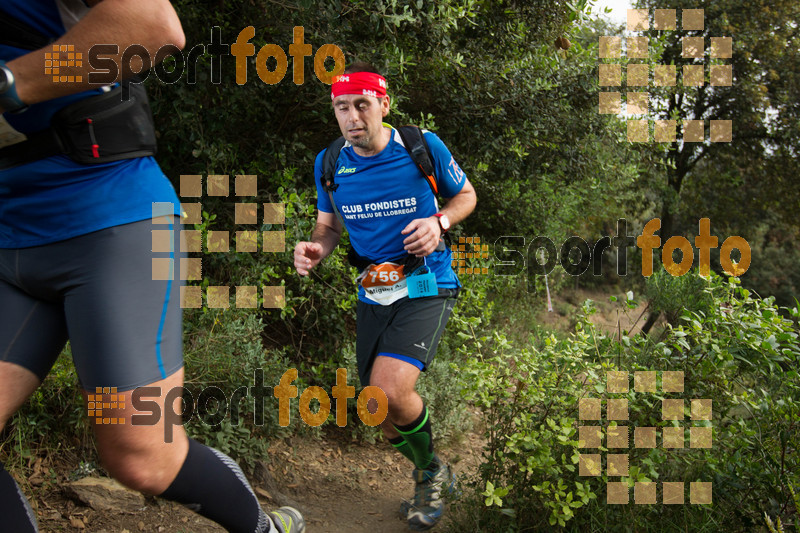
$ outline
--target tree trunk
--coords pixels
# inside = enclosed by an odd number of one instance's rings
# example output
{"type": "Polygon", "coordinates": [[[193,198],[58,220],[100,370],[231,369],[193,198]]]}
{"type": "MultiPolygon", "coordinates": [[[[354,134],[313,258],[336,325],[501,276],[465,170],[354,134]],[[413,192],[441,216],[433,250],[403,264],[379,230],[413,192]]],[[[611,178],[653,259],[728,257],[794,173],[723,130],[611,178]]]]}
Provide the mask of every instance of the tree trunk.
{"type": "Polygon", "coordinates": [[[651,312],[648,317],[646,323],[642,326],[641,333],[645,335],[649,334],[649,332],[652,327],[658,319],[660,315],[660,312],[651,312]]]}

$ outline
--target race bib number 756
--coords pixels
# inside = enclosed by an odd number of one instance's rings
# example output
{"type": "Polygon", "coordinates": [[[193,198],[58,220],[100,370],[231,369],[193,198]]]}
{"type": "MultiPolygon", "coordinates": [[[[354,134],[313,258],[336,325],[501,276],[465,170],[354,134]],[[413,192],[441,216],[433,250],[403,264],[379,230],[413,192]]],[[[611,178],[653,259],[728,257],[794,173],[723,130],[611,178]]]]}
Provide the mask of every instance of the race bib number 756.
{"type": "Polygon", "coordinates": [[[358,279],[365,291],[366,297],[382,305],[388,305],[408,295],[407,281],[403,271],[403,266],[395,263],[388,262],[377,265],[374,264],[364,269],[358,279]]]}

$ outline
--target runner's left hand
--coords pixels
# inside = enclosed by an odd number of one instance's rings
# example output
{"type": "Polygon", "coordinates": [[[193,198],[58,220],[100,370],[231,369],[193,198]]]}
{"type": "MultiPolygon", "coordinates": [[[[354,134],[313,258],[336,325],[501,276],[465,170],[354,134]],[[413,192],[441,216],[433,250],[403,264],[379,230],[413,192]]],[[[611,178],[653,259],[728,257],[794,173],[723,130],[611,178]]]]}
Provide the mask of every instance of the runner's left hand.
{"type": "Polygon", "coordinates": [[[438,246],[441,235],[441,229],[437,217],[430,217],[412,220],[400,233],[406,235],[411,234],[404,241],[404,247],[407,252],[418,257],[422,257],[430,255],[438,246]]]}

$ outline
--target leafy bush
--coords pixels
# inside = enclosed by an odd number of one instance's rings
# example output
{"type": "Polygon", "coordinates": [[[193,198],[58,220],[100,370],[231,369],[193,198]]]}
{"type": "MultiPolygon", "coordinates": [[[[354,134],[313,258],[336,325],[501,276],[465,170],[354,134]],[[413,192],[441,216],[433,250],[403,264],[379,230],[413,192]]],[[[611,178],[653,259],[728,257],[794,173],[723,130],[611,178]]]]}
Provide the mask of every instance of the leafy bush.
{"type": "MultiPolygon", "coordinates": [[[[784,525],[797,519],[790,487],[797,485],[800,474],[798,429],[800,425],[800,344],[797,321],[800,315],[797,308],[786,310],[795,320],[784,319],[770,299],[756,299],[733,278],[726,282],[716,276],[710,280],[699,277],[707,307],[683,313],[677,326],[669,328],[660,343],[644,336],[607,338],[583,316],[572,336],[562,342],[550,336],[541,349],[514,348],[501,333],[465,338],[464,350],[477,349],[483,356],[470,360],[462,370],[465,399],[475,402],[482,412],[487,442],[479,475],[469,483],[454,523],[455,530],[538,531],[561,526],[575,531],[596,530],[620,531],[647,527],[657,522],[663,531],[751,530],[763,522],[763,515],[782,516],[784,525]],[[577,426],[596,424],[578,420],[578,403],[584,397],[627,399],[630,427],[656,427],[660,434],[665,427],[712,426],[712,448],[628,448],[629,476],[610,478],[604,468],[599,477],[579,476],[579,454],[609,450],[578,450],[577,426]],[[688,505],[652,505],[607,505],[605,481],[625,481],[631,489],[636,481],[712,481],[713,505],[688,505]],[[605,373],[614,370],[683,371],[684,393],[641,393],[630,387],[628,393],[606,393],[605,373]],[[662,419],[662,402],[664,398],[712,399],[712,421],[689,421],[689,401],[683,400],[687,415],[684,422],[662,419]]],[[[635,300],[621,303],[627,309],[635,307],[635,300]]],[[[592,313],[592,302],[586,302],[585,313],[592,313]]]]}
{"type": "Polygon", "coordinates": [[[705,289],[706,283],[701,277],[692,275],[674,276],[661,267],[654,271],[652,276],[648,277],[645,286],[645,295],[649,302],[650,312],[664,313],[669,324],[676,325],[679,317],[686,311],[707,313],[713,302],[713,298],[705,289]]]}
{"type": "Polygon", "coordinates": [[[278,384],[281,376],[289,368],[288,361],[279,350],[264,350],[261,338],[263,325],[257,315],[239,310],[216,311],[205,309],[195,313],[185,323],[185,362],[187,368],[184,401],[192,401],[191,418],[184,421],[189,435],[228,454],[251,470],[257,461],[267,459],[268,439],[284,436],[297,427],[297,416],[294,417],[294,427],[284,429],[277,422],[277,401],[272,395],[272,387],[278,384]],[[218,388],[226,402],[204,401],[211,387],[218,388]],[[253,395],[252,386],[266,386],[263,399],[253,395]]]}

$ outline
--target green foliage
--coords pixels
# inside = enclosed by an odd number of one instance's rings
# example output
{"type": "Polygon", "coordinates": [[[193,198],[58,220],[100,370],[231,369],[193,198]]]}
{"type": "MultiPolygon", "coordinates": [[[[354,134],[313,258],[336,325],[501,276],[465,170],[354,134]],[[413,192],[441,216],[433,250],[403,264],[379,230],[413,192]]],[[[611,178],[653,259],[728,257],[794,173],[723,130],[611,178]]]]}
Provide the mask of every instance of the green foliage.
{"type": "Polygon", "coordinates": [[[665,314],[669,323],[675,325],[679,317],[686,311],[697,312],[706,312],[713,303],[713,297],[704,290],[707,284],[701,277],[693,275],[674,276],[670,274],[663,268],[657,268],[647,280],[645,286],[645,295],[649,302],[650,312],[660,312],[665,314]]]}
{"type": "MultiPolygon", "coordinates": [[[[764,519],[770,533],[784,533],[783,525],[780,516],[777,516],[774,523],[768,513],[764,512],[764,519]]],[[[800,509],[800,497],[797,492],[795,492],[794,486],[790,483],[788,483],[788,488],[792,497],[793,502],[796,515],[800,509]]],[[[800,532],[800,519],[799,521],[795,515],[795,530],[800,532]]]]}
{"type": "Polygon", "coordinates": [[[188,369],[184,401],[192,400],[192,419],[186,421],[186,429],[189,435],[226,453],[251,470],[259,460],[267,460],[268,439],[287,435],[291,429],[280,428],[277,419],[277,401],[272,395],[272,387],[278,384],[281,376],[290,367],[280,352],[264,350],[261,338],[263,325],[257,315],[238,310],[218,311],[204,309],[185,321],[185,362],[188,369]],[[208,391],[211,386],[220,389],[227,401],[221,405],[215,401],[202,406],[199,401],[204,390],[208,391]],[[252,391],[252,386],[261,385],[269,387],[259,407],[256,403],[259,399],[250,392],[242,398],[234,392],[242,388],[252,391]],[[214,418],[219,414],[219,422],[214,418]]]}
{"type": "Polygon", "coordinates": [[[653,28],[643,33],[650,38],[650,56],[644,61],[651,64],[676,65],[678,82],[668,87],[649,87],[651,116],[663,120],[705,120],[705,138],[709,139],[709,120],[732,120],[732,142],[683,142],[680,126],[675,143],[650,143],[642,146],[649,164],[644,167],[643,194],[656,193],[663,225],[662,236],[676,235],[695,225],[697,219],[714,213],[713,223],[735,228],[733,233],[750,238],[749,229],[765,220],[778,219],[781,226],[797,229],[795,212],[799,201],[796,181],[798,162],[797,140],[800,133],[797,108],[800,49],[794,23],[800,14],[800,5],[793,0],[742,3],[736,0],[638,0],[635,6],[645,9],[676,9],[679,16],[683,9],[703,9],[704,23],[702,30],[691,30],[661,31],[653,28]],[[733,73],[731,86],[711,83],[709,66],[705,66],[705,84],[699,88],[683,85],[681,73],[683,66],[692,65],[730,65],[733,73]],[[703,37],[707,53],[702,60],[682,57],[682,38],[703,37]],[[732,37],[732,58],[711,58],[708,50],[714,37],[732,37]]]}
{"type": "Polygon", "coordinates": [[[473,487],[486,487],[488,493],[480,493],[486,508],[475,507],[470,503],[459,507],[459,518],[487,529],[504,524],[533,530],[555,524],[564,524],[574,517],[575,511],[597,496],[577,474],[578,457],[576,420],[578,400],[583,395],[581,375],[587,371],[579,343],[559,341],[552,337],[545,339],[543,352],[513,348],[501,333],[479,336],[462,333],[463,351],[481,354],[468,360],[462,368],[465,401],[473,402],[481,409],[487,442],[478,480],[473,481],[473,487]]]}
{"type": "Polygon", "coordinates": [[[481,494],[486,496],[485,505],[488,507],[495,505],[502,508],[503,505],[502,498],[506,496],[511,488],[495,488],[491,482],[487,481],[486,484],[486,491],[481,494]]]}
{"type": "MultiPolygon", "coordinates": [[[[799,478],[800,379],[799,372],[798,308],[783,310],[794,318],[783,318],[771,299],[756,299],[733,278],[727,283],[717,277],[683,282],[674,292],[699,283],[702,305],[683,311],[676,327],[670,327],[659,342],[644,336],[608,338],[583,317],[568,339],[547,338],[540,349],[514,348],[502,334],[463,336],[463,349],[480,353],[461,368],[465,398],[475,403],[482,412],[485,437],[484,462],[459,507],[455,529],[482,530],[538,531],[556,526],[578,531],[601,527],[612,532],[645,527],[658,521],[664,531],[750,530],[763,522],[763,514],[781,516],[784,524],[797,518],[792,490],[799,478]],[[610,479],[604,469],[599,477],[579,477],[577,425],[590,424],[578,420],[578,401],[584,397],[628,399],[630,427],[710,426],[714,440],[711,448],[655,449],[629,448],[629,476],[610,479]],[[631,489],[636,481],[710,481],[713,485],[713,506],[618,506],[605,504],[605,481],[626,481],[631,489]],[[684,372],[684,394],[626,392],[617,394],[606,393],[605,374],[611,370],[679,370],[684,372]],[[662,421],[662,398],[712,399],[712,421],[662,421]],[[509,490],[501,497],[498,488],[509,490]]],[[[630,294],[622,310],[637,307],[630,294]]],[[[588,301],[583,309],[590,315],[594,308],[588,301]]]]}
{"type": "Polygon", "coordinates": [[[85,416],[84,404],[71,358],[71,351],[68,345],[59,357],[42,385],[31,396],[30,400],[21,407],[8,423],[0,438],[0,461],[11,469],[26,466],[36,455],[65,447],[69,447],[76,443],[78,447],[91,448],[89,437],[90,433],[88,421],[85,416]]]}
{"type": "Polygon", "coordinates": [[[796,267],[800,259],[800,249],[797,245],[797,239],[800,235],[800,231],[792,233],[790,229],[779,226],[776,222],[770,223],[763,223],[752,230],[748,241],[752,250],[752,257],[757,259],[752,262],[748,272],[742,276],[743,285],[761,295],[767,295],[774,296],[777,303],[783,306],[790,306],[797,303],[796,297],[800,296],[800,271],[796,267]]]}

